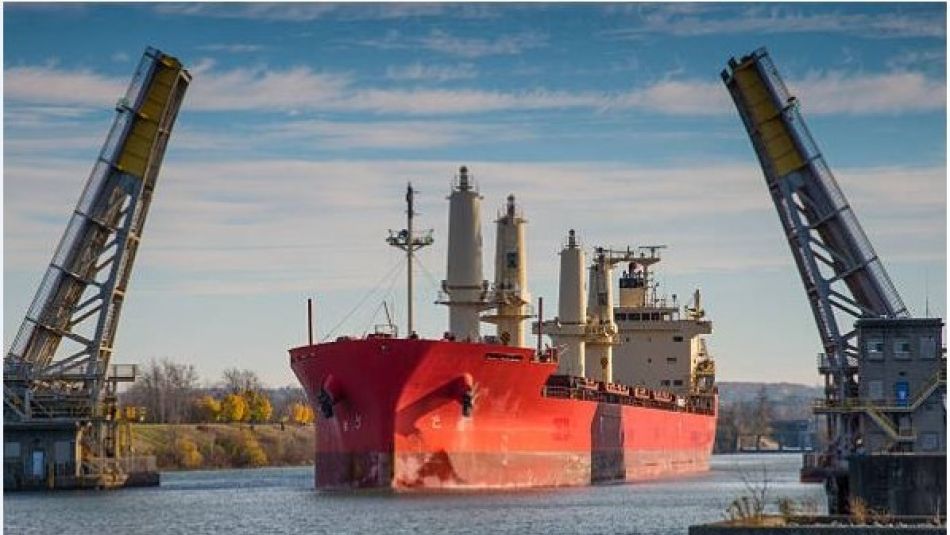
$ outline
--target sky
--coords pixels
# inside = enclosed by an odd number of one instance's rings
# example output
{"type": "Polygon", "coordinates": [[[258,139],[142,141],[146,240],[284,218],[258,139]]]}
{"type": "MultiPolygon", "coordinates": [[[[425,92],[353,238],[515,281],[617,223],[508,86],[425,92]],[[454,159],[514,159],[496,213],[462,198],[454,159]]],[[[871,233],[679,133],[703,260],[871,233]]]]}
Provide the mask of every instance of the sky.
{"type": "Polygon", "coordinates": [[[817,382],[818,333],[751,145],[719,75],[729,60],[765,45],[799,103],[814,137],[912,314],[944,316],[947,302],[946,5],[938,3],[676,4],[22,4],[3,4],[3,326],[5,347],[9,348],[115,115],[114,108],[147,45],[179,58],[194,76],[166,153],[117,335],[115,362],[143,363],[154,357],[192,363],[211,382],[227,367],[251,368],[273,387],[295,384],[286,349],[306,342],[306,298],[315,297],[317,336],[360,335],[382,321],[382,300],[394,302],[397,322],[405,322],[403,257],[384,242],[388,229],[403,228],[406,181],[417,187],[418,226],[434,229],[435,244],[418,254],[416,308],[421,334],[438,337],[447,326],[447,310],[433,303],[446,266],[447,196],[459,165],[470,167],[482,195],[486,279],[491,278],[495,215],[512,192],[527,216],[529,288],[553,310],[557,293],[558,249],[572,227],[587,247],[667,244],[659,270],[660,293],[687,296],[698,287],[715,330],[708,341],[721,380],[817,382]]]}

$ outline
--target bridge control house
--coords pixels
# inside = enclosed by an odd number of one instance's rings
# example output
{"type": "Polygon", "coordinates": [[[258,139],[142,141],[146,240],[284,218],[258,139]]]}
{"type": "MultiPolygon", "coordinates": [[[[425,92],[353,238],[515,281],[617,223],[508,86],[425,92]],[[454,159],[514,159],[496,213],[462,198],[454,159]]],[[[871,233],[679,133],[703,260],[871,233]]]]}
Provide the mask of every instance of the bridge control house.
{"type": "Polygon", "coordinates": [[[902,318],[898,319],[859,319],[856,324],[860,349],[858,367],[860,380],[859,399],[863,409],[859,439],[863,441],[858,450],[867,453],[890,452],[942,452],[946,450],[945,406],[938,388],[941,381],[945,381],[946,361],[941,349],[942,320],[927,318],[902,318]]]}

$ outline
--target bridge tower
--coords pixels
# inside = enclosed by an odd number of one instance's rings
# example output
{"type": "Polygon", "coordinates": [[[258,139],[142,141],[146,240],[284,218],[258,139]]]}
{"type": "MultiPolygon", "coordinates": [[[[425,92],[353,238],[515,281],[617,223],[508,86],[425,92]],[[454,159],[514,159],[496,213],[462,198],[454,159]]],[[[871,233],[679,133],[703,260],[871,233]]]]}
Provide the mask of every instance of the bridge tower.
{"type": "MultiPolygon", "coordinates": [[[[732,58],[721,76],[733,99],[762,168],[765,180],[807,295],[824,351],[819,357],[819,372],[825,376],[825,399],[816,405],[816,413],[825,413],[831,445],[818,458],[813,474],[827,485],[830,513],[847,512],[849,495],[856,495],[855,489],[849,489],[849,461],[867,450],[868,439],[890,424],[880,413],[881,394],[869,394],[869,377],[877,373],[874,355],[868,358],[867,348],[883,338],[883,330],[899,340],[919,337],[921,349],[930,344],[929,351],[906,351],[905,363],[897,362],[902,376],[921,374],[920,393],[929,397],[941,383],[945,391],[945,359],[940,373],[939,340],[940,320],[909,319],[908,311],[830,170],[804,122],[796,98],[791,96],[764,47],[738,60],[732,58]],[[863,332],[874,332],[874,339],[862,339],[863,332]],[[871,330],[868,321],[876,322],[871,330]]],[[[946,425],[943,421],[942,430],[945,443],[946,425]]]]}
{"type": "Polygon", "coordinates": [[[136,366],[112,364],[113,345],[120,314],[168,140],[191,77],[176,58],[147,47],[124,97],[116,104],[117,115],[53,257],[4,362],[4,489],[108,487],[126,485],[131,473],[148,471],[128,456],[128,439],[122,435],[116,405],[117,383],[135,379],[136,366]]]}

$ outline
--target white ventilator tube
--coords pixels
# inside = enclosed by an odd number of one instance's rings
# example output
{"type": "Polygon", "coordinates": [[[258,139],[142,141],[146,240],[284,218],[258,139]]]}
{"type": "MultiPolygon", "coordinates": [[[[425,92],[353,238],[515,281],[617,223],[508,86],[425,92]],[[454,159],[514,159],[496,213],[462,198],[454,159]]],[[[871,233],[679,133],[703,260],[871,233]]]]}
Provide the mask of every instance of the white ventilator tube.
{"type": "Polygon", "coordinates": [[[560,253],[560,272],[558,306],[558,320],[553,328],[548,328],[548,333],[562,349],[558,364],[558,374],[581,377],[585,376],[585,332],[587,312],[584,278],[585,255],[576,238],[574,230],[570,230],[567,243],[560,253]]]}
{"type": "Polygon", "coordinates": [[[450,195],[447,276],[443,283],[443,290],[448,296],[446,303],[449,308],[449,331],[459,340],[479,341],[480,337],[480,311],[484,306],[487,283],[483,278],[482,261],[482,238],[480,222],[480,205],[481,197],[474,188],[467,168],[463,166],[459,169],[458,182],[453,187],[450,195]]]}

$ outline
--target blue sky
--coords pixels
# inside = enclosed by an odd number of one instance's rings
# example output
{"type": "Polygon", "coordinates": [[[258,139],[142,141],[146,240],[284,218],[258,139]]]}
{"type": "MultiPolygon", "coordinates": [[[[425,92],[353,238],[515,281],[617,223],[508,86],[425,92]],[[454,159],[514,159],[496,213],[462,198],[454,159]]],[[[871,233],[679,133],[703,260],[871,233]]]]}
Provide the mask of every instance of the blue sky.
{"type": "Polygon", "coordinates": [[[293,384],[285,349],[305,341],[305,298],[316,295],[320,335],[347,318],[336,332],[362,333],[379,318],[378,303],[393,298],[400,323],[405,312],[399,253],[384,244],[385,229],[403,226],[402,190],[409,179],[420,189],[420,224],[435,229],[436,244],[422,253],[416,306],[423,333],[436,335],[445,329],[446,310],[431,304],[444,273],[448,183],[460,164],[472,168],[484,196],[485,274],[490,279],[494,215],[508,193],[516,194],[528,218],[530,292],[556,300],[557,248],[570,227],[589,245],[667,244],[660,288],[684,297],[699,286],[715,329],[710,341],[722,380],[784,380],[815,384],[814,356],[821,348],[803,291],[748,139],[718,75],[728,59],[766,45],[801,106],[810,128],[912,313],[922,315],[927,294],[932,314],[946,313],[946,8],[944,4],[175,4],[4,4],[4,344],[9,347],[114,116],[113,107],[147,44],[179,57],[195,75],[166,155],[118,335],[116,360],[139,363],[155,356],[193,362],[208,380],[230,366],[253,369],[272,385],[293,384]],[[365,295],[365,307],[346,315],[365,295]]]}

